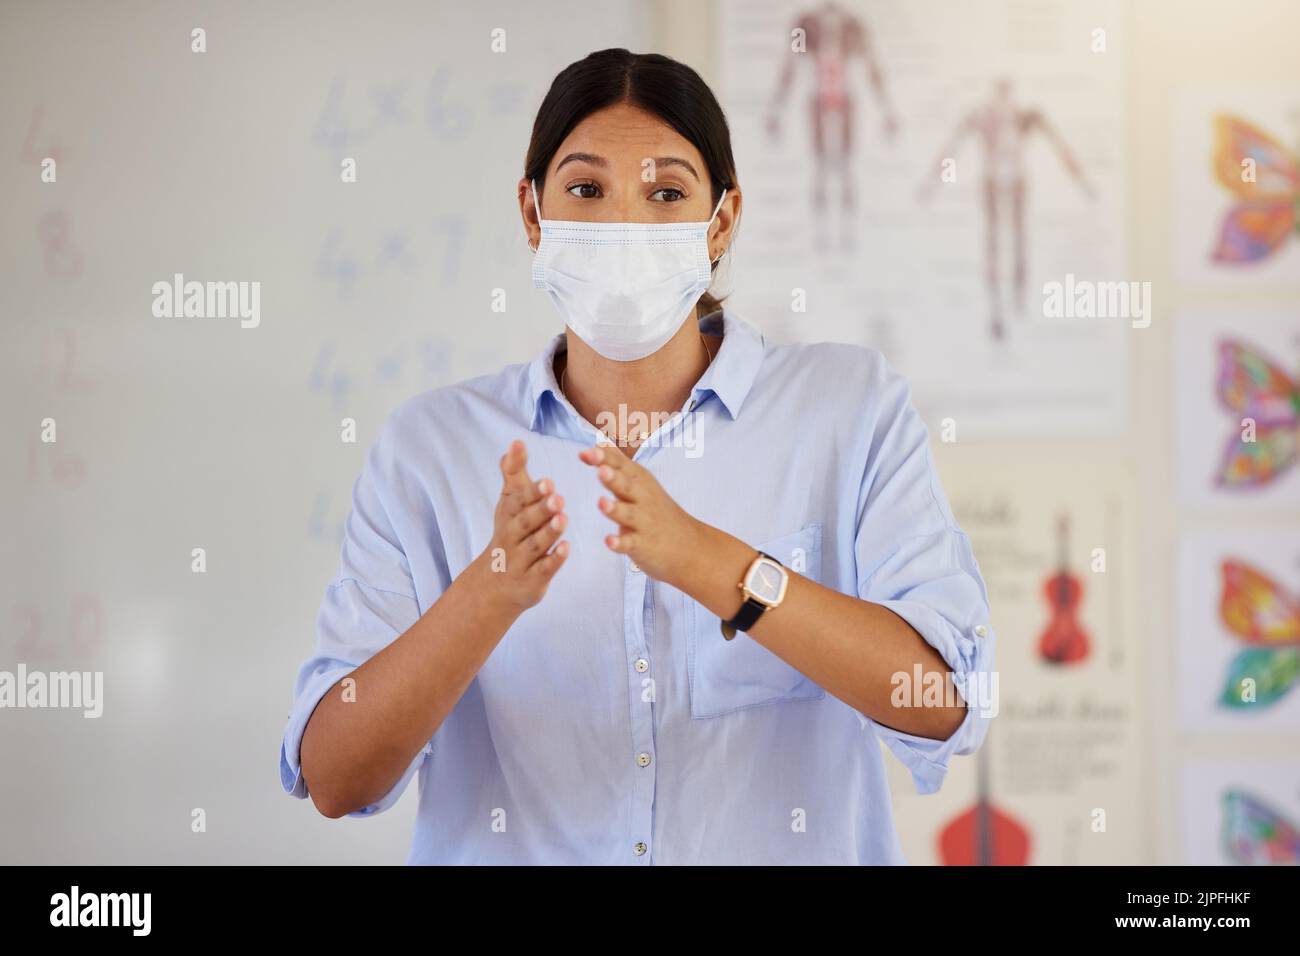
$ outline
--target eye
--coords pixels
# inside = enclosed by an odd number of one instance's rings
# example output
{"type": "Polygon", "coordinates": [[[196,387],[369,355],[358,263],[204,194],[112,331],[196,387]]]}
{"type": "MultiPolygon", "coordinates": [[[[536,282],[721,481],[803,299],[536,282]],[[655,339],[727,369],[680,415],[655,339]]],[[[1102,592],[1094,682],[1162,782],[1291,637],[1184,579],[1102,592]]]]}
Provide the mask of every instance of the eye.
{"type": "Polygon", "coordinates": [[[593,182],[588,181],[573,184],[566,191],[577,198],[584,199],[595,199],[599,194],[599,187],[593,182]]]}
{"type": "Polygon", "coordinates": [[[670,202],[675,202],[680,201],[685,198],[685,194],[681,190],[671,187],[665,187],[654,192],[651,197],[653,201],[670,202]],[[659,200],[654,200],[654,196],[663,196],[659,200]]]}

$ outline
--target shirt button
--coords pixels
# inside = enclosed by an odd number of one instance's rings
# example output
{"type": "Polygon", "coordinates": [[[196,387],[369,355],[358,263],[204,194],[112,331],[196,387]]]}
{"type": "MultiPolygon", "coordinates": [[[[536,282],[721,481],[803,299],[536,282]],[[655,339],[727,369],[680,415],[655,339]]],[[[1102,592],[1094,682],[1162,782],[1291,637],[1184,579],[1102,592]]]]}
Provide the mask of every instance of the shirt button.
{"type": "Polygon", "coordinates": [[[641,570],[637,564],[629,559],[629,567],[632,573],[640,573],[641,570]]]}
{"type": "Polygon", "coordinates": [[[645,673],[648,669],[649,665],[647,660],[643,658],[638,658],[634,663],[635,670],[639,673],[645,673]]]}
{"type": "Polygon", "coordinates": [[[638,754],[637,759],[638,766],[643,767],[643,768],[649,765],[651,761],[651,757],[649,753],[643,752],[638,754]]]}
{"type": "Polygon", "coordinates": [[[974,632],[978,637],[983,638],[987,636],[988,630],[986,626],[982,625],[979,625],[974,628],[974,632]]]}
{"type": "Polygon", "coordinates": [[[634,846],[634,854],[638,856],[644,855],[648,849],[647,844],[643,842],[637,842],[634,846]]]}

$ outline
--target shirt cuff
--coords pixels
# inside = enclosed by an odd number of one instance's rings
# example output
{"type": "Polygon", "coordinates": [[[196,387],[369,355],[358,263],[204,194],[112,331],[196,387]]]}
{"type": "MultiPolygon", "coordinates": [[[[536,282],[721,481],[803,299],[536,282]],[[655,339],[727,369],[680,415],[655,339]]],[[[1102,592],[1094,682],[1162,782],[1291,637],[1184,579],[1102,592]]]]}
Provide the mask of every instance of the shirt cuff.
{"type": "Polygon", "coordinates": [[[905,733],[866,718],[878,736],[910,771],[918,794],[936,793],[946,777],[950,756],[971,754],[981,745],[996,710],[996,680],[993,670],[993,632],[987,624],[977,624],[966,630],[960,629],[929,606],[913,601],[875,601],[900,616],[940,653],[953,676],[953,681],[966,703],[966,714],[956,731],[945,741],[905,733]]]}
{"type": "MultiPolygon", "coordinates": [[[[300,692],[283,734],[280,761],[281,784],[285,792],[300,799],[308,798],[309,793],[301,772],[300,755],[301,740],[311,716],[322,698],[339,681],[355,670],[357,666],[347,666],[322,671],[311,677],[300,692]]],[[[398,799],[431,750],[429,741],[415,756],[399,780],[376,802],[346,815],[352,817],[366,817],[375,815],[391,807],[398,799]]]]}

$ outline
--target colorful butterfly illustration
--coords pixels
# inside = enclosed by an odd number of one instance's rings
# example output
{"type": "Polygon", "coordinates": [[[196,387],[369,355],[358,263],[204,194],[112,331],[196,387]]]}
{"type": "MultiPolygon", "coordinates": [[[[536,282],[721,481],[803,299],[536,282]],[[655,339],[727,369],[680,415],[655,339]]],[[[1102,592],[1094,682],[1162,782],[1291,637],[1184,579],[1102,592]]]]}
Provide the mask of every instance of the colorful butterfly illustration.
{"type": "Polygon", "coordinates": [[[1300,388],[1289,376],[1250,347],[1238,341],[1227,340],[1219,343],[1218,391],[1220,400],[1225,407],[1252,422],[1250,440],[1240,433],[1229,438],[1216,482],[1219,486],[1232,488],[1255,487],[1267,484],[1296,461],[1300,434],[1300,388]]]}
{"type": "Polygon", "coordinates": [[[1288,693],[1300,677],[1300,605],[1267,576],[1244,563],[1229,559],[1222,562],[1223,589],[1220,604],[1220,615],[1224,624],[1247,648],[1239,652],[1230,664],[1228,678],[1220,698],[1221,705],[1235,709],[1269,706],[1288,693]]]}
{"type": "Polygon", "coordinates": [[[1300,863],[1300,832],[1280,814],[1258,799],[1240,790],[1230,789],[1224,793],[1223,839],[1225,851],[1234,862],[1242,865],[1295,864],[1300,863]]]}
{"type": "Polygon", "coordinates": [[[1248,122],[1229,115],[1217,115],[1215,119],[1214,171],[1218,181],[1238,199],[1223,222],[1217,246],[1212,257],[1216,263],[1247,264],[1262,261],[1275,253],[1300,226],[1300,158],[1248,122]],[[1246,178],[1243,161],[1253,160],[1253,176],[1246,178]]]}

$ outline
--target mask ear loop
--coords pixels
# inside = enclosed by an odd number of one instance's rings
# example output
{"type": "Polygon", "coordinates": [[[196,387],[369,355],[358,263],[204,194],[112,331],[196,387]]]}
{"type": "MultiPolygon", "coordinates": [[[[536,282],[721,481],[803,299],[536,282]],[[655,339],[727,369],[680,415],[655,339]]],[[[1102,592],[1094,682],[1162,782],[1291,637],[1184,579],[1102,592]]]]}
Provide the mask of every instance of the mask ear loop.
{"type": "MultiPolygon", "coordinates": [[[[540,229],[542,218],[539,205],[535,183],[535,179],[530,180],[530,188],[534,202],[535,209],[540,229]]],[[[526,243],[532,251],[536,252],[537,248],[533,246],[531,242],[526,243]]]]}
{"type": "MultiPolygon", "coordinates": [[[[706,228],[707,234],[707,228],[712,226],[713,222],[717,215],[729,189],[724,188],[706,228]]],[[[717,263],[725,255],[727,250],[725,248],[717,258],[711,260],[711,265],[717,263]]]]}

